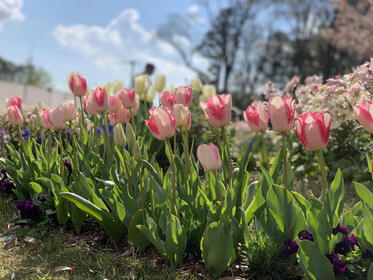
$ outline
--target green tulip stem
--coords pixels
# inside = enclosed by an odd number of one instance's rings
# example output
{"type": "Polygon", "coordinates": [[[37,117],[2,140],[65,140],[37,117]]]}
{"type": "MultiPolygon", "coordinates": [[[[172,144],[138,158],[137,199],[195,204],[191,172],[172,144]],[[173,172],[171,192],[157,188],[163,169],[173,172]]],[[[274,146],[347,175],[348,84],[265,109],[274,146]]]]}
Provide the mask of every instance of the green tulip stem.
{"type": "Polygon", "coordinates": [[[128,164],[126,160],[126,156],[125,149],[123,149],[123,152],[122,152],[124,164],[125,170],[127,175],[128,183],[130,188],[130,192],[133,197],[134,197],[134,187],[131,176],[129,169],[129,168],[128,164]]]}
{"type": "Polygon", "coordinates": [[[27,153],[26,150],[25,144],[24,141],[22,134],[21,127],[21,125],[16,126],[18,127],[18,131],[20,139],[22,152],[23,152],[25,159],[28,165],[30,164],[29,158],[27,153]]]}
{"type": "Polygon", "coordinates": [[[230,147],[229,140],[228,136],[225,131],[225,128],[222,129],[222,130],[225,143],[227,152],[228,170],[228,184],[231,188],[232,186],[232,164],[231,160],[230,147]]]}
{"type": "Polygon", "coordinates": [[[60,147],[60,175],[63,180],[64,174],[64,157],[63,159],[64,150],[62,142],[62,135],[63,137],[62,131],[58,131],[59,138],[58,142],[60,147]]]}
{"type": "Polygon", "coordinates": [[[130,122],[134,132],[135,132],[135,136],[136,135],[136,131],[134,119],[133,109],[132,108],[128,109],[130,110],[130,122]]]}
{"type": "Polygon", "coordinates": [[[96,151],[99,151],[99,142],[98,133],[96,128],[97,122],[97,117],[95,114],[93,117],[94,129],[93,134],[94,132],[94,138],[96,149],[96,151]]]}
{"type": "Polygon", "coordinates": [[[105,147],[105,163],[108,164],[110,163],[110,145],[109,138],[108,121],[108,117],[106,113],[103,113],[102,116],[104,120],[105,130],[105,136],[106,140],[105,147]]]}
{"type": "Polygon", "coordinates": [[[185,148],[186,160],[185,158],[186,162],[187,170],[190,177],[192,176],[191,171],[190,153],[189,148],[189,143],[188,130],[186,130],[182,132],[183,140],[185,148]]]}
{"type": "Polygon", "coordinates": [[[81,145],[83,148],[84,140],[84,132],[83,132],[85,128],[84,121],[85,120],[84,113],[84,108],[83,104],[82,97],[79,97],[80,101],[81,109],[81,131],[82,129],[81,134],[81,145]]]}
{"type": "Polygon", "coordinates": [[[220,187],[218,182],[219,178],[218,176],[218,172],[216,170],[214,171],[213,172],[215,179],[215,186],[216,190],[219,195],[219,198],[221,203],[221,207],[223,207],[224,203],[224,200],[221,188],[220,187]]]}
{"type": "Polygon", "coordinates": [[[287,135],[285,132],[283,135],[283,185],[287,190],[288,188],[288,181],[287,158],[287,135]]]}
{"type": "Polygon", "coordinates": [[[322,183],[322,193],[321,197],[325,199],[328,191],[328,185],[326,173],[326,166],[322,150],[319,150],[315,153],[317,153],[317,155],[320,167],[322,183]]]}
{"type": "Polygon", "coordinates": [[[74,173],[78,172],[79,168],[79,164],[77,154],[77,150],[75,136],[73,132],[72,122],[70,121],[69,127],[70,127],[71,142],[73,154],[74,166],[73,164],[74,169],[74,173]]]}
{"type": "Polygon", "coordinates": [[[261,146],[262,151],[261,153],[263,166],[266,168],[268,167],[268,160],[267,147],[266,138],[266,134],[265,132],[261,132],[261,140],[262,148],[261,146]]]}
{"type": "Polygon", "coordinates": [[[52,147],[51,134],[49,130],[48,129],[47,134],[48,147],[47,154],[47,162],[48,174],[49,176],[51,172],[50,168],[50,164],[51,148],[52,147]]]}
{"type": "MultiPolygon", "coordinates": [[[[176,204],[176,175],[175,158],[174,160],[175,154],[173,154],[175,153],[171,154],[171,159],[172,177],[172,200],[174,204],[175,206],[176,204]]],[[[169,139],[166,140],[166,145],[168,145],[170,149],[170,151],[172,151],[171,146],[169,139]]]]}

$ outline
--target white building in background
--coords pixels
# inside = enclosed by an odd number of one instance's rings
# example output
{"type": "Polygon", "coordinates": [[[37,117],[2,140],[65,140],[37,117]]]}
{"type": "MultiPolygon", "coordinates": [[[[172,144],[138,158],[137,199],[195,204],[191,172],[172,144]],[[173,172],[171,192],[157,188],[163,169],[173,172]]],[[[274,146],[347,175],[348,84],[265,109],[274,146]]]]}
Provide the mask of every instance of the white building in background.
{"type": "Polygon", "coordinates": [[[70,93],[55,91],[50,89],[46,89],[28,85],[26,86],[23,84],[18,84],[4,81],[0,81],[0,113],[4,113],[6,110],[6,106],[5,99],[13,97],[21,97],[24,101],[24,108],[36,105],[40,102],[44,103],[49,106],[53,107],[54,106],[61,105],[65,100],[69,100],[74,99],[74,94],[70,93]]]}

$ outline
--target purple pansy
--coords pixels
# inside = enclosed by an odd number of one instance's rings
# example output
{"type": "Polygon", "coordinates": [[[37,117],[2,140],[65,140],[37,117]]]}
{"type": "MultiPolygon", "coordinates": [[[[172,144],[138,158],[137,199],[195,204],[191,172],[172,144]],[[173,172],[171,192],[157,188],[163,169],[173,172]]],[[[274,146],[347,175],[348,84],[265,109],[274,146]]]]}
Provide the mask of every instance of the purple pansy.
{"type": "Polygon", "coordinates": [[[303,230],[298,233],[298,238],[301,240],[308,240],[314,242],[314,239],[311,233],[307,230],[303,230]]]}
{"type": "Polygon", "coordinates": [[[337,227],[333,228],[332,232],[334,236],[335,235],[338,233],[341,233],[345,235],[348,235],[349,233],[349,232],[348,228],[344,227],[341,227],[340,223],[338,223],[337,227]]]}
{"type": "Polygon", "coordinates": [[[27,219],[36,220],[40,219],[41,215],[41,210],[39,206],[34,204],[32,201],[27,200],[27,201],[17,203],[16,207],[20,212],[21,218],[23,219],[27,219]]]}
{"type": "Polygon", "coordinates": [[[298,246],[296,242],[292,240],[289,239],[284,241],[284,248],[281,253],[280,256],[282,259],[285,259],[290,256],[297,253],[298,249],[298,246]]]}
{"type": "Polygon", "coordinates": [[[340,259],[336,253],[331,253],[333,254],[326,254],[326,256],[329,260],[333,267],[333,270],[336,277],[340,276],[346,269],[345,261],[342,259],[340,259]]]}

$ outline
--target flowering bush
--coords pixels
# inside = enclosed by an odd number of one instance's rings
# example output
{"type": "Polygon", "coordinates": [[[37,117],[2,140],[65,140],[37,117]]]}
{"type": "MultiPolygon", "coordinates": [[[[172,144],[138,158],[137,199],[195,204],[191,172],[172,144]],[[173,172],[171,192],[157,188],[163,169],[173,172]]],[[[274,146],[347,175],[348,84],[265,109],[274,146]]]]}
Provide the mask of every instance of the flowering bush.
{"type": "MultiPolygon", "coordinates": [[[[370,257],[373,249],[373,193],[361,183],[353,184],[360,201],[350,209],[344,209],[345,190],[341,170],[337,171],[330,185],[323,150],[327,145],[335,114],[328,111],[303,112],[296,116],[296,100],[290,95],[282,96],[272,85],[265,88],[272,97],[267,104],[255,103],[244,112],[246,122],[257,134],[258,143],[263,145],[261,149],[261,163],[256,168],[262,171],[258,181],[250,182],[251,157],[249,148],[233,157],[230,133],[232,99],[230,94],[214,95],[209,87],[200,103],[211,143],[197,145],[194,151],[191,133],[196,103],[192,88],[187,86],[161,93],[161,107],[146,109],[155,91],[163,91],[165,79],[158,76],[153,87],[147,76],[138,76],[135,81],[135,89],[110,89],[102,84],[92,91],[87,88],[85,79],[79,73],[72,73],[68,80],[71,91],[79,98],[80,110],[71,103],[41,110],[37,114],[45,136],[40,142],[24,130],[24,113],[20,100],[9,100],[7,113],[9,121],[18,130],[19,144],[18,150],[11,144],[7,145],[9,155],[3,161],[6,171],[1,182],[5,187],[14,182],[14,192],[20,202],[16,206],[23,218],[38,219],[42,216],[42,209],[52,209],[56,211],[58,223],[65,225],[70,219],[77,231],[81,230],[87,215],[97,220],[114,243],[127,236],[140,252],[152,244],[173,269],[183,261],[186,252],[199,256],[214,277],[218,277],[239,258],[240,247],[248,248],[251,239],[250,224],[255,222],[255,232],[267,235],[280,250],[277,257],[293,267],[299,259],[300,267],[308,279],[334,279],[340,275],[349,273],[366,276],[373,272],[373,267],[365,257],[370,257]],[[293,190],[295,176],[288,150],[289,135],[294,132],[294,126],[303,149],[316,154],[321,181],[319,197],[311,196],[307,197],[293,190]],[[282,145],[276,145],[277,154],[272,162],[268,161],[265,135],[268,125],[281,137],[282,145]],[[159,150],[163,153],[167,162],[158,162],[159,150]]],[[[369,130],[371,118],[364,112],[369,104],[365,103],[355,110],[356,117],[365,129],[369,130]]],[[[338,90],[343,84],[335,78],[320,95],[324,96],[330,89],[338,90]]],[[[367,85],[369,72],[359,71],[356,79],[367,85]]],[[[295,77],[286,87],[286,91],[292,91],[298,82],[295,77]]],[[[318,79],[313,77],[308,89],[315,90],[318,79]]],[[[195,79],[192,86],[201,87],[195,79]]]]}

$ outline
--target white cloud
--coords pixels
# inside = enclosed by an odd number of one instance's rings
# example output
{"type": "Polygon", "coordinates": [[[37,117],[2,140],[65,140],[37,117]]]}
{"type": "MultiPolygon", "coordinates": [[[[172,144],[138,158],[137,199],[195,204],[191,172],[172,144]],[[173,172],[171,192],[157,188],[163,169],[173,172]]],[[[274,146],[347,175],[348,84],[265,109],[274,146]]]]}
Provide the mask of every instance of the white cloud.
{"type": "MultiPolygon", "coordinates": [[[[123,62],[135,59],[141,66],[148,62],[154,63],[156,67],[156,71],[166,75],[169,83],[176,85],[184,84],[186,79],[192,79],[196,74],[183,65],[178,54],[170,45],[157,39],[154,31],[146,30],[139,22],[139,12],[134,9],[125,9],[117,17],[112,20],[105,26],[76,24],[74,25],[59,25],[53,30],[53,35],[59,44],[63,47],[77,52],[93,62],[95,66],[115,76],[127,76],[128,67],[123,62]]],[[[187,44],[189,42],[181,41],[179,42],[187,44]]]]}
{"type": "Polygon", "coordinates": [[[187,10],[188,18],[190,21],[191,22],[195,24],[201,24],[205,23],[205,21],[200,15],[200,7],[197,5],[190,5],[187,10]]]}
{"type": "Polygon", "coordinates": [[[0,0],[0,29],[1,29],[5,22],[11,20],[23,20],[25,17],[23,13],[22,14],[21,9],[23,6],[23,0],[0,0]]]}

